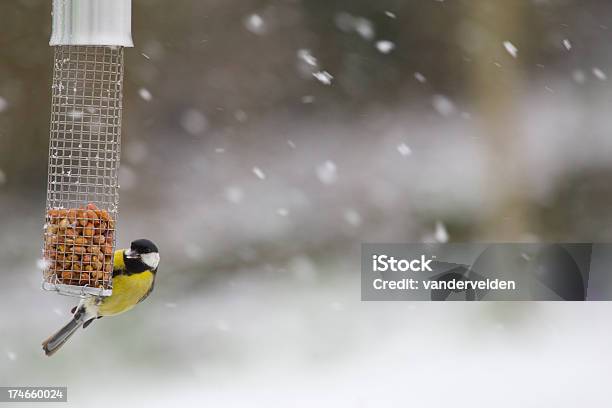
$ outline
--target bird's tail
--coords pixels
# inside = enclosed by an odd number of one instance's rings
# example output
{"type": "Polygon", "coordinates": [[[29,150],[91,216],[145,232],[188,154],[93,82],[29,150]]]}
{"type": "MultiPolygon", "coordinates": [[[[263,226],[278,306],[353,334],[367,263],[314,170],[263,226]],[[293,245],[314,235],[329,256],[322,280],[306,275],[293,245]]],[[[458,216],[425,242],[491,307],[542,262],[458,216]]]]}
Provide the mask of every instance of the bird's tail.
{"type": "Polygon", "coordinates": [[[76,331],[80,327],[85,323],[88,316],[84,307],[79,306],[75,313],[71,321],[70,321],[58,331],[43,342],[42,345],[44,351],[47,356],[53,355],[76,331]]]}

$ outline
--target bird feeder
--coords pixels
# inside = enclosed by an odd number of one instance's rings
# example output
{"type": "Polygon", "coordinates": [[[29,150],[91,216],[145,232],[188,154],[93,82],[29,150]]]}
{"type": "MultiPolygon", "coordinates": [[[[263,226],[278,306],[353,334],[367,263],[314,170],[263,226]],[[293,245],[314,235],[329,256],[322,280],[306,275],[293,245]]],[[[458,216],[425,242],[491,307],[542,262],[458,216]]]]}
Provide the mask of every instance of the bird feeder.
{"type": "Polygon", "coordinates": [[[53,72],[49,153],[43,255],[43,289],[73,296],[109,296],[112,292],[112,274],[119,200],[118,172],[120,160],[123,77],[123,48],[133,46],[131,35],[131,0],[53,0],[53,20],[50,44],[55,49],[53,72]]]}

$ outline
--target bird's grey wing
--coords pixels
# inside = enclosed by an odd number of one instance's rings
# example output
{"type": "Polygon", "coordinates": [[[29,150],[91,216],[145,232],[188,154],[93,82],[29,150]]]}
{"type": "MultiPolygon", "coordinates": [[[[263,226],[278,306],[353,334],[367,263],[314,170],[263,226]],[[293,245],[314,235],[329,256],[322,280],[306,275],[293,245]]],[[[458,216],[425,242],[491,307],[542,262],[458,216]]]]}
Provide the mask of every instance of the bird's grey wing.
{"type": "Polygon", "coordinates": [[[153,280],[153,281],[150,288],[149,289],[138,301],[137,303],[139,303],[145,300],[150,294],[153,290],[154,288],[155,280],[153,280]]]}

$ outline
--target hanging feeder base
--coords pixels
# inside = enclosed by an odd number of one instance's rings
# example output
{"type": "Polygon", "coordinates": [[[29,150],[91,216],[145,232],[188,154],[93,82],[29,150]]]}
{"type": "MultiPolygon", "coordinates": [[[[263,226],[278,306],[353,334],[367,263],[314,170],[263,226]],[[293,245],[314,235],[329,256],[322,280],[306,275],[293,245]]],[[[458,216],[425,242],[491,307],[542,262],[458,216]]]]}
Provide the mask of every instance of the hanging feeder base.
{"type": "Polygon", "coordinates": [[[44,290],[51,291],[55,291],[63,295],[80,297],[84,298],[90,296],[95,296],[106,297],[112,295],[112,290],[110,289],[95,288],[91,287],[68,285],[62,284],[58,284],[47,282],[43,282],[42,287],[44,290]]]}

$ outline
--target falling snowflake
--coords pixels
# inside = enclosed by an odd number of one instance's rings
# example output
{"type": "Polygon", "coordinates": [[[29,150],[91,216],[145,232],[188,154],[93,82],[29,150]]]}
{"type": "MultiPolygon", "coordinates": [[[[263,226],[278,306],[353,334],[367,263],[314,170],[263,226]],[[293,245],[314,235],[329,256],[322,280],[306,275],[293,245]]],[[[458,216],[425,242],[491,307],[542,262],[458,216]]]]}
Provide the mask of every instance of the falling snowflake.
{"type": "Polygon", "coordinates": [[[36,263],[36,265],[39,270],[46,271],[51,265],[51,261],[50,261],[46,259],[38,259],[36,263]]]}
{"type": "Polygon", "coordinates": [[[253,167],[252,170],[253,172],[259,179],[264,180],[266,177],[265,173],[258,167],[253,167]]]}
{"type": "Polygon", "coordinates": [[[512,42],[508,41],[504,41],[503,44],[503,45],[505,49],[513,58],[517,58],[518,54],[518,50],[517,48],[512,42]]]}
{"type": "Polygon", "coordinates": [[[68,112],[68,116],[73,120],[82,118],[83,116],[83,112],[78,110],[72,110],[68,112]]]}
{"type": "Polygon", "coordinates": [[[592,70],[594,76],[598,79],[602,81],[608,80],[607,79],[607,74],[604,73],[600,68],[596,67],[595,66],[592,70]]]}
{"type": "Polygon", "coordinates": [[[381,53],[386,54],[390,53],[395,47],[395,45],[393,42],[385,40],[381,40],[376,42],[376,47],[381,53]]]}
{"type": "Polygon", "coordinates": [[[345,32],[355,32],[365,40],[372,40],[375,36],[375,31],[374,26],[371,21],[365,18],[361,17],[354,16],[345,12],[337,14],[335,19],[336,25],[339,29],[345,32]]]}
{"type": "Polygon", "coordinates": [[[215,325],[217,329],[218,330],[222,332],[226,332],[230,331],[230,325],[224,320],[219,319],[215,324],[215,325]]]}
{"type": "Polygon", "coordinates": [[[2,97],[0,97],[0,113],[7,109],[8,107],[8,102],[2,97]]]}
{"type": "Polygon", "coordinates": [[[238,204],[239,203],[243,200],[244,196],[243,190],[238,187],[232,186],[231,186],[225,189],[225,198],[230,202],[234,204],[238,204]]]}
{"type": "Polygon", "coordinates": [[[247,30],[255,34],[259,35],[264,34],[266,30],[265,23],[263,19],[260,15],[256,14],[251,14],[245,18],[244,23],[247,30]]]}
{"type": "Polygon", "coordinates": [[[131,167],[126,164],[120,165],[118,176],[121,184],[121,188],[127,190],[131,190],[137,185],[139,177],[137,172],[132,169],[131,167]]]}
{"type": "Polygon", "coordinates": [[[360,226],[362,222],[362,219],[360,215],[356,210],[352,209],[346,209],[344,213],[344,220],[350,225],[356,227],[360,226]]]}
{"type": "Polygon", "coordinates": [[[572,77],[573,79],[576,83],[581,84],[585,83],[586,81],[586,76],[584,71],[579,69],[574,71],[573,70],[572,77]]]}
{"type": "Polygon", "coordinates": [[[373,39],[375,35],[374,27],[372,23],[368,20],[364,18],[360,17],[355,19],[355,31],[363,38],[367,40],[373,39]]]}
{"type": "Polygon", "coordinates": [[[397,146],[398,153],[399,152],[402,156],[406,156],[404,157],[411,155],[412,151],[410,147],[404,143],[402,143],[397,146]]]}
{"type": "Polygon", "coordinates": [[[319,71],[312,74],[318,81],[325,85],[330,85],[332,81],[333,77],[329,72],[325,71],[319,71]]]}
{"type": "Polygon", "coordinates": [[[434,235],[435,240],[440,243],[444,243],[448,242],[449,238],[448,232],[447,231],[443,223],[439,221],[436,223],[434,235]]]}
{"type": "Polygon", "coordinates": [[[138,92],[140,97],[144,100],[148,102],[152,100],[152,95],[150,91],[145,88],[140,88],[138,92]]]}
{"type": "Polygon", "coordinates": [[[568,51],[572,49],[572,45],[569,39],[564,39],[563,41],[563,45],[568,51]]]}
{"type": "Polygon", "coordinates": [[[302,103],[306,104],[310,104],[314,102],[315,101],[315,97],[312,95],[304,95],[301,99],[302,103]]]}
{"type": "Polygon", "coordinates": [[[425,76],[421,73],[419,72],[415,72],[414,75],[415,78],[418,82],[423,83],[427,82],[427,80],[425,76]]]}
{"type": "Polygon", "coordinates": [[[434,108],[440,115],[445,116],[449,116],[455,113],[456,109],[454,103],[447,97],[443,95],[434,95],[432,99],[432,104],[434,108]]]}
{"type": "Polygon", "coordinates": [[[280,217],[281,216],[285,217],[289,215],[289,210],[285,208],[279,208],[277,209],[277,213],[280,217]]]}
{"type": "Polygon", "coordinates": [[[297,148],[296,147],[296,144],[291,140],[287,140],[287,144],[293,149],[297,148]]]}
{"type": "Polygon", "coordinates": [[[237,121],[242,123],[247,121],[248,117],[247,113],[245,111],[241,110],[238,110],[234,112],[234,117],[237,121]]]}
{"type": "Polygon", "coordinates": [[[125,156],[130,163],[135,164],[139,164],[145,162],[149,157],[149,149],[148,144],[138,141],[132,141],[126,145],[125,150],[125,156]]]}
{"type": "Polygon", "coordinates": [[[385,11],[385,15],[390,18],[394,19],[396,18],[396,14],[390,11],[385,11]]]}
{"type": "Polygon", "coordinates": [[[195,136],[203,133],[208,127],[208,121],[205,115],[198,111],[194,109],[190,109],[182,113],[180,120],[180,124],[183,129],[190,134],[195,136]]]}
{"type": "Polygon", "coordinates": [[[316,172],[319,179],[323,184],[329,185],[335,183],[337,179],[337,168],[334,162],[328,160],[316,167],[316,172]]]}
{"type": "Polygon", "coordinates": [[[317,277],[318,272],[316,267],[313,261],[309,257],[305,256],[297,256],[292,259],[289,262],[288,268],[292,273],[297,280],[303,282],[313,282],[317,277]]]}
{"type": "Polygon", "coordinates": [[[297,51],[297,55],[300,60],[304,62],[308,65],[314,67],[318,66],[318,62],[316,58],[312,55],[310,50],[306,49],[300,49],[297,51]]]}
{"type": "Polygon", "coordinates": [[[11,351],[7,351],[7,358],[11,361],[16,361],[18,356],[17,355],[16,353],[11,351]]]}

